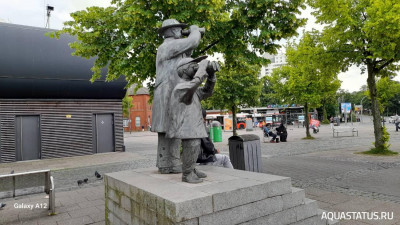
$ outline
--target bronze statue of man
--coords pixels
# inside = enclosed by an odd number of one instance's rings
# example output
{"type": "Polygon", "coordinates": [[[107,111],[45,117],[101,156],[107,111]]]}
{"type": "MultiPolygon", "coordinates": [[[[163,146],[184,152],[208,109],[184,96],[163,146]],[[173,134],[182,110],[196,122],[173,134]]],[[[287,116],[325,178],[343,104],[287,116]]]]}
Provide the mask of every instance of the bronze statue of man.
{"type": "Polygon", "coordinates": [[[157,31],[164,37],[164,41],[158,48],[156,60],[156,77],[153,102],[151,129],[152,132],[158,132],[157,165],[161,174],[174,173],[178,173],[182,172],[182,169],[180,161],[180,139],[172,138],[166,138],[165,134],[168,130],[170,126],[170,122],[167,114],[171,93],[177,83],[178,79],[177,66],[179,61],[183,58],[190,57],[194,49],[200,44],[201,34],[198,26],[194,25],[190,26],[189,31],[190,33],[187,38],[183,38],[182,30],[188,26],[173,19],[168,19],[162,22],[162,27],[157,31]]]}
{"type": "Polygon", "coordinates": [[[220,70],[218,63],[209,61],[205,59],[207,57],[200,57],[196,59],[186,58],[181,59],[177,67],[178,73],[180,79],[172,92],[168,110],[168,115],[171,121],[171,125],[166,134],[166,138],[178,138],[182,140],[182,181],[190,183],[199,183],[203,181],[199,178],[206,178],[206,174],[196,169],[196,163],[200,150],[201,138],[208,137],[204,127],[201,104],[201,100],[209,97],[212,95],[216,80],[215,72],[220,70]],[[207,79],[204,86],[201,86],[205,79],[207,79]]]}

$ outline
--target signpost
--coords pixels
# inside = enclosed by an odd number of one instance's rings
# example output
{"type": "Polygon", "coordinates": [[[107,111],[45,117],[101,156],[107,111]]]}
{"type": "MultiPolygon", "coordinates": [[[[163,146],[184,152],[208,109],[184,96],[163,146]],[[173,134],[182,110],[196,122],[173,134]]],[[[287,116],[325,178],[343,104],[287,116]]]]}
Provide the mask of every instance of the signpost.
{"type": "Polygon", "coordinates": [[[341,103],[341,111],[344,115],[345,113],[345,123],[347,126],[347,114],[350,113],[351,113],[351,103],[341,103]]]}

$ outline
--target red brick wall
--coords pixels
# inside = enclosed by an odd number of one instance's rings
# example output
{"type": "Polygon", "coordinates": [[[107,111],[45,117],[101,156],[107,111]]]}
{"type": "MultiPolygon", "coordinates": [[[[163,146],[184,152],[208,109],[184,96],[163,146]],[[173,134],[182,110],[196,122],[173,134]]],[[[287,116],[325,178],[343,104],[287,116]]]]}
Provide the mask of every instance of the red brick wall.
{"type": "MultiPolygon", "coordinates": [[[[132,95],[131,94],[133,107],[130,109],[131,129],[133,131],[142,131],[142,126],[144,126],[145,131],[149,129],[147,128],[151,125],[152,105],[147,104],[150,97],[149,95],[132,95]],[[136,127],[136,118],[139,117],[140,119],[140,125],[136,127]]],[[[124,131],[129,131],[129,126],[128,128],[124,128],[124,131]]]]}

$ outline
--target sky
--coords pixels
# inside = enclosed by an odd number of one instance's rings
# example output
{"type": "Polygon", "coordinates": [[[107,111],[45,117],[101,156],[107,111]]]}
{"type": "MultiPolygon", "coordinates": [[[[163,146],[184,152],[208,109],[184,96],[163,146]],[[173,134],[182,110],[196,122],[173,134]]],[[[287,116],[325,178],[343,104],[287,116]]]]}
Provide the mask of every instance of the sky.
{"type": "MultiPolygon", "coordinates": [[[[87,7],[92,6],[98,6],[105,7],[109,5],[111,0],[0,0],[0,22],[6,22],[16,24],[38,27],[45,27],[46,23],[46,6],[49,5],[54,7],[54,11],[51,12],[50,23],[50,28],[55,29],[61,29],[63,26],[63,22],[71,20],[70,13],[81,10],[83,10],[87,7]]],[[[349,68],[349,70],[343,73],[339,74],[339,78],[342,82],[341,88],[351,92],[359,90],[361,86],[366,84],[367,75],[365,74],[361,75],[361,71],[359,67],[354,66],[349,68]]],[[[302,11],[302,15],[300,17],[308,19],[307,24],[304,28],[301,28],[297,31],[301,34],[303,29],[307,31],[311,30],[313,28],[318,29],[322,29],[322,27],[315,23],[315,19],[311,14],[312,9],[308,8],[302,11]]],[[[396,76],[396,80],[400,81],[400,76],[396,76]]]]}

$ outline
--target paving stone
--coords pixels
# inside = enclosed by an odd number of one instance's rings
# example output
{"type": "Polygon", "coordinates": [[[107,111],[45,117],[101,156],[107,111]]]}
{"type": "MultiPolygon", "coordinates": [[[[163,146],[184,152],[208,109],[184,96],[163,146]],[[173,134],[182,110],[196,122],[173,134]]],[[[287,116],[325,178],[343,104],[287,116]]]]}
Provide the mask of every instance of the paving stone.
{"type": "Polygon", "coordinates": [[[357,197],[353,198],[350,198],[350,200],[345,202],[334,205],[330,207],[332,210],[340,212],[361,212],[368,211],[373,208],[379,207],[381,205],[385,203],[383,202],[378,200],[370,199],[362,197],[357,197]]]}
{"type": "MultiPolygon", "coordinates": [[[[18,216],[19,212],[16,210],[12,210],[5,208],[0,211],[0,224],[5,224],[10,223],[16,221],[18,221],[18,216]]],[[[8,207],[7,205],[6,207],[8,207]]]]}
{"type": "Polygon", "coordinates": [[[99,222],[94,223],[91,225],[105,225],[105,221],[101,221],[99,222]]]}
{"type": "Polygon", "coordinates": [[[43,217],[48,217],[49,212],[45,209],[41,209],[43,210],[29,210],[21,211],[20,209],[18,216],[18,220],[21,221],[27,221],[32,220],[43,217]]]}
{"type": "Polygon", "coordinates": [[[266,216],[258,218],[254,220],[248,221],[244,223],[239,224],[241,225],[258,225],[262,224],[281,225],[285,225],[290,224],[296,222],[296,213],[295,209],[291,208],[293,209],[287,209],[284,211],[279,212],[266,216]]]}
{"type": "Polygon", "coordinates": [[[237,207],[216,212],[212,214],[207,215],[199,217],[199,225],[228,225],[237,224],[253,220],[257,218],[281,211],[283,206],[282,199],[280,196],[277,196],[245,205],[237,207]]]}
{"type": "Polygon", "coordinates": [[[131,199],[129,199],[129,198],[125,196],[121,196],[121,207],[125,210],[129,212],[131,211],[131,199]]]}
{"type": "MultiPolygon", "coordinates": [[[[165,214],[170,218],[178,222],[188,219],[194,218],[204,214],[212,213],[212,197],[202,192],[197,192],[190,188],[174,183],[169,182],[165,180],[155,179],[155,178],[130,171],[124,171],[119,173],[109,174],[105,175],[120,180],[132,186],[130,190],[134,201],[140,201],[145,205],[154,204],[152,208],[157,208],[156,196],[162,196],[165,200],[165,214]],[[145,188],[146,192],[141,191],[145,188]],[[175,191],[179,189],[179,192],[175,191]]],[[[182,176],[178,174],[177,176],[182,176]]]]}
{"type": "Polygon", "coordinates": [[[119,207],[115,207],[114,210],[113,214],[117,216],[122,222],[129,224],[131,221],[131,212],[125,211],[123,208],[119,207]]]}
{"type": "Polygon", "coordinates": [[[367,225],[369,224],[360,221],[350,220],[342,220],[344,221],[340,221],[340,225],[367,225]]]}
{"type": "Polygon", "coordinates": [[[58,214],[50,216],[44,217],[40,217],[38,223],[39,225],[52,224],[57,222],[58,221],[64,220],[71,219],[70,215],[67,213],[60,213],[62,214],[58,214]]]}
{"type": "Polygon", "coordinates": [[[313,216],[315,217],[310,217],[306,219],[293,223],[293,225],[325,225],[326,223],[326,222],[322,220],[317,216],[313,216]]]}
{"type": "Polygon", "coordinates": [[[303,205],[298,206],[294,208],[296,212],[296,220],[299,221],[306,219],[306,218],[311,217],[317,215],[318,211],[317,210],[317,204],[315,200],[305,199],[305,204],[303,205]]]}
{"type": "Polygon", "coordinates": [[[101,205],[96,206],[96,209],[97,207],[100,211],[104,212],[105,210],[105,204],[101,205]]]}
{"type": "Polygon", "coordinates": [[[99,212],[90,215],[88,216],[92,218],[94,222],[100,222],[105,220],[105,212],[103,211],[99,212]]]}
{"type": "Polygon", "coordinates": [[[323,190],[311,187],[303,189],[305,190],[306,195],[319,196],[331,193],[328,191],[323,190]]]}
{"type": "Polygon", "coordinates": [[[81,209],[81,207],[77,204],[72,205],[64,206],[56,207],[56,213],[62,214],[63,213],[72,211],[81,209]]]}
{"type": "Polygon", "coordinates": [[[107,198],[111,199],[112,200],[118,205],[120,204],[120,197],[121,197],[116,190],[112,189],[108,189],[107,194],[107,198]]]}
{"type": "Polygon", "coordinates": [[[36,222],[38,222],[38,225],[57,225],[57,221],[44,221],[41,219],[40,219],[36,222]]]}
{"type": "Polygon", "coordinates": [[[290,208],[303,204],[304,204],[305,194],[304,190],[302,189],[296,188],[292,188],[292,193],[282,195],[283,204],[283,208],[284,210],[290,208]]]}
{"type": "Polygon", "coordinates": [[[249,179],[264,182],[271,182],[265,191],[269,194],[268,198],[269,197],[291,193],[291,180],[289,177],[285,177],[268,174],[259,173],[247,171],[237,170],[233,170],[231,169],[212,166],[203,166],[202,169],[206,172],[214,172],[237,177],[245,179],[249,179]]]}
{"type": "Polygon", "coordinates": [[[82,202],[83,203],[78,203],[78,205],[82,208],[86,208],[94,206],[103,205],[105,204],[104,199],[97,199],[97,200],[82,202]]]}
{"type": "Polygon", "coordinates": [[[81,225],[92,224],[94,221],[88,216],[84,216],[82,217],[74,218],[66,220],[58,221],[57,224],[60,225],[81,225]]]}
{"type": "Polygon", "coordinates": [[[36,225],[38,224],[36,220],[34,221],[22,221],[7,223],[7,225],[36,225]]]}
{"type": "Polygon", "coordinates": [[[330,193],[318,196],[314,198],[316,200],[334,205],[337,204],[349,201],[352,199],[357,198],[354,196],[350,196],[345,194],[339,193],[334,193],[332,192],[330,193]]]}
{"type": "Polygon", "coordinates": [[[101,212],[102,211],[95,207],[91,207],[89,208],[81,209],[68,212],[71,217],[74,218],[85,216],[87,216],[101,212]]]}
{"type": "Polygon", "coordinates": [[[222,182],[217,185],[212,185],[202,186],[193,189],[211,194],[212,194],[214,211],[219,211],[225,209],[231,208],[253,202],[268,198],[269,196],[267,192],[269,183],[263,183],[259,181],[252,180],[246,179],[235,179],[230,181],[222,182]]]}

